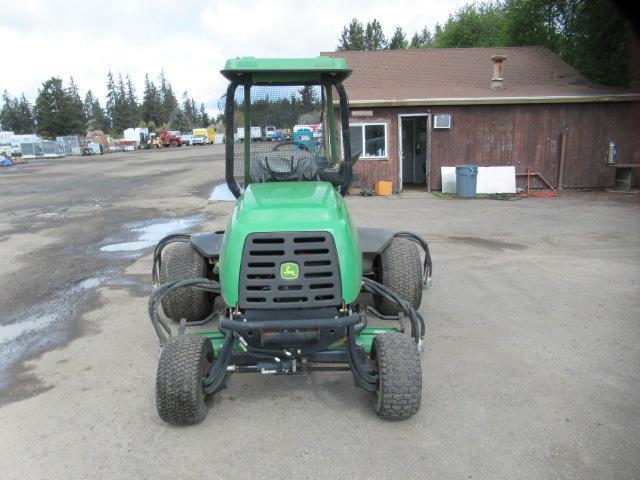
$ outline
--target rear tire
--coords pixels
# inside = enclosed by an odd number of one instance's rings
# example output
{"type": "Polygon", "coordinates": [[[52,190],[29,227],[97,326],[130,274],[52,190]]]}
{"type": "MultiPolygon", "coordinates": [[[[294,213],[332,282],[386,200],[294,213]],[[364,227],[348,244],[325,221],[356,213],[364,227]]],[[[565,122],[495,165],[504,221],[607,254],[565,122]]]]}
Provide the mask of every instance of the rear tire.
{"type": "MultiPolygon", "coordinates": [[[[419,308],[422,298],[423,285],[421,263],[418,247],[415,243],[405,238],[395,237],[381,253],[376,260],[377,281],[390,289],[417,309],[419,308]]],[[[376,295],[374,299],[376,310],[385,315],[397,315],[401,310],[398,306],[385,298],[376,295]]]]}
{"type": "Polygon", "coordinates": [[[401,333],[390,333],[376,336],[373,341],[371,356],[379,376],[379,383],[373,403],[374,410],[379,417],[390,420],[400,420],[408,418],[416,414],[420,410],[422,389],[422,379],[420,357],[414,340],[410,337],[401,333]]]}
{"type": "Polygon", "coordinates": [[[162,350],[159,361],[156,379],[156,405],[159,416],[167,423],[178,425],[188,425],[198,423],[204,419],[207,413],[203,383],[209,368],[214,359],[213,348],[210,340],[203,336],[188,335],[171,338],[162,350]]]}
{"type": "MultiPolygon", "coordinates": [[[[207,260],[202,256],[187,242],[174,242],[168,244],[162,251],[160,274],[160,282],[164,283],[195,278],[207,278],[208,272],[207,260]]],[[[162,307],[165,315],[175,321],[180,321],[183,317],[188,321],[195,321],[202,320],[212,313],[215,296],[210,293],[190,287],[177,289],[162,300],[162,307]]]]}

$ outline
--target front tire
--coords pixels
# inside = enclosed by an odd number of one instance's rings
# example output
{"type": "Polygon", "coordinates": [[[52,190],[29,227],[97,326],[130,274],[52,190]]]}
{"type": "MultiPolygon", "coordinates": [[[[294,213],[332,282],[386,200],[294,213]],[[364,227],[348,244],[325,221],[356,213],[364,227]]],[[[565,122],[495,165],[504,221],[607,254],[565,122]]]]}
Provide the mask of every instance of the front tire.
{"type": "MultiPolygon", "coordinates": [[[[423,286],[420,255],[417,245],[408,239],[395,237],[380,254],[376,261],[377,281],[390,289],[417,309],[421,306],[423,286]]],[[[374,298],[376,309],[384,315],[396,315],[402,310],[396,304],[382,297],[376,295],[374,298]]]]}
{"type": "MultiPolygon", "coordinates": [[[[195,278],[208,278],[208,267],[207,260],[202,256],[187,242],[174,242],[168,244],[162,251],[160,274],[160,282],[164,283],[195,278]]],[[[179,321],[184,318],[188,321],[194,321],[203,320],[212,313],[215,299],[213,294],[191,287],[184,287],[176,290],[163,298],[162,307],[165,315],[175,321],[179,321]]]]}
{"type": "Polygon", "coordinates": [[[378,389],[375,393],[373,409],[380,418],[391,420],[400,420],[408,418],[416,414],[420,410],[422,389],[422,379],[420,357],[415,342],[411,337],[398,332],[378,335],[373,340],[371,356],[378,373],[379,379],[378,389]]]}
{"type": "Polygon", "coordinates": [[[210,340],[203,336],[187,335],[171,338],[163,348],[160,356],[156,379],[156,404],[158,413],[162,420],[168,423],[178,425],[189,425],[201,422],[207,414],[203,381],[214,359],[213,348],[210,340]]]}

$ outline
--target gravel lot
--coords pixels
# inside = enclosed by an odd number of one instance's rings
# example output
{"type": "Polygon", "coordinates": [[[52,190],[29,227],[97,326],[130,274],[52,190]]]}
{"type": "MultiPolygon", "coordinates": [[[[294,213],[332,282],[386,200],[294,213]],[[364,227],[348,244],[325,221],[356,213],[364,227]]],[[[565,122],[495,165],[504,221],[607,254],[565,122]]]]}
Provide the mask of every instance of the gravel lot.
{"type": "Polygon", "coordinates": [[[637,197],[600,193],[572,193],[556,198],[532,198],[516,201],[448,200],[415,191],[392,197],[348,197],[348,203],[357,224],[414,230],[430,241],[434,262],[433,286],[425,293],[422,309],[428,324],[427,350],[423,356],[423,404],[419,415],[400,424],[381,421],[371,412],[369,395],[354,386],[349,374],[329,373],[290,377],[233,376],[230,387],[209,401],[209,414],[202,424],[184,429],[164,425],[155,412],[154,385],[159,345],[146,316],[151,258],[147,245],[169,228],[184,227],[196,231],[224,228],[232,203],[207,200],[214,187],[223,182],[223,150],[218,146],[36,161],[0,171],[0,453],[0,475],[3,479],[138,478],[394,478],[474,479],[515,478],[639,478],[640,474],[640,213],[637,197]]]}

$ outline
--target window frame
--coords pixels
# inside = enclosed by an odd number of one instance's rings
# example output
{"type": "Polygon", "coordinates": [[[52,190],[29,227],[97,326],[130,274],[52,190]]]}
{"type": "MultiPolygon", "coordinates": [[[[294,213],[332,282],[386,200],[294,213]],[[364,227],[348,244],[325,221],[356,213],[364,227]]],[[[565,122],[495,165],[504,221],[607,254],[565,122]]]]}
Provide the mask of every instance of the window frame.
{"type": "Polygon", "coordinates": [[[349,128],[356,127],[361,127],[362,131],[362,152],[359,160],[389,160],[388,149],[388,122],[380,121],[374,121],[372,122],[365,122],[349,123],[349,128]],[[385,155],[380,156],[366,155],[365,142],[366,142],[365,129],[366,126],[384,126],[384,145],[385,155]]]}

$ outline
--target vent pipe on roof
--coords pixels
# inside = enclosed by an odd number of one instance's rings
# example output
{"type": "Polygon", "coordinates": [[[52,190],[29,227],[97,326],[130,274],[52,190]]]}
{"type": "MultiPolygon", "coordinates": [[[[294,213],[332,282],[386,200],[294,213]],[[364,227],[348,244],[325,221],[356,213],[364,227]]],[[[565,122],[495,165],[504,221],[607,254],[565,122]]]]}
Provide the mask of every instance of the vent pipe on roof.
{"type": "Polygon", "coordinates": [[[498,91],[506,89],[503,76],[504,72],[504,62],[507,58],[506,55],[494,55],[490,58],[493,63],[493,76],[491,80],[490,89],[498,91]]]}

